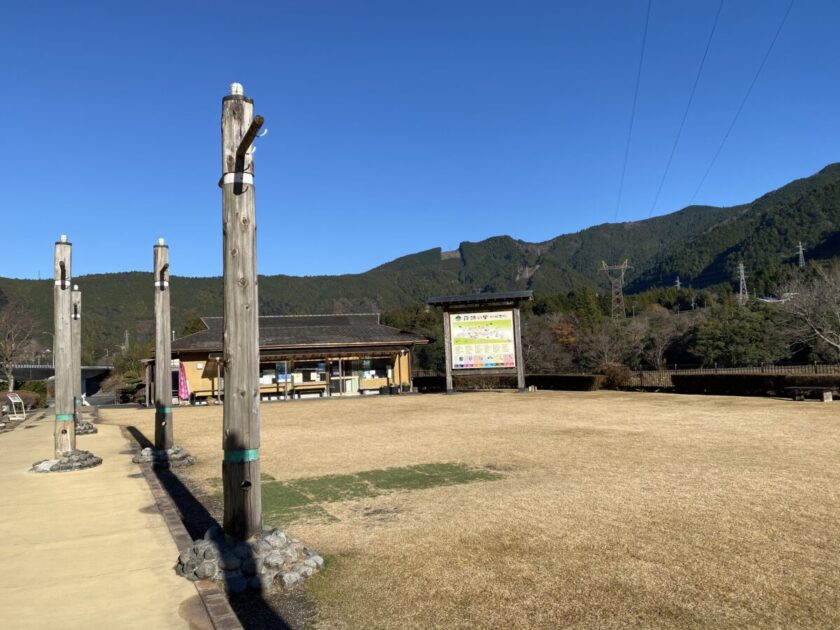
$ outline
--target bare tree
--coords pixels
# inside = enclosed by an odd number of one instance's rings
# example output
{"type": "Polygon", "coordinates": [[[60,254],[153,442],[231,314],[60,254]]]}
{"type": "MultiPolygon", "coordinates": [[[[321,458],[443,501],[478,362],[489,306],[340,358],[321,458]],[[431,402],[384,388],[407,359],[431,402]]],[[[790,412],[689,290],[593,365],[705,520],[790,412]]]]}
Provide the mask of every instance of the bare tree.
{"type": "Polygon", "coordinates": [[[14,366],[25,354],[31,341],[35,328],[35,319],[33,313],[28,309],[18,304],[8,304],[0,309],[0,367],[5,375],[8,386],[8,391],[14,391],[15,384],[13,370],[14,366]]]}
{"type": "Polygon", "coordinates": [[[810,275],[803,274],[793,279],[788,286],[782,308],[792,319],[793,331],[801,342],[827,346],[840,360],[840,268],[834,267],[828,270],[816,266],[810,275]]]}
{"type": "Polygon", "coordinates": [[[642,321],[646,321],[645,345],[643,355],[646,361],[655,369],[661,370],[666,368],[666,353],[696,322],[696,318],[687,313],[676,315],[663,308],[653,309],[643,317],[642,321]]]}
{"type": "Polygon", "coordinates": [[[632,367],[638,366],[644,342],[645,325],[635,318],[622,320],[613,320],[605,318],[594,327],[592,331],[583,331],[577,341],[577,347],[583,364],[598,369],[603,369],[607,366],[622,364],[632,367]]]}

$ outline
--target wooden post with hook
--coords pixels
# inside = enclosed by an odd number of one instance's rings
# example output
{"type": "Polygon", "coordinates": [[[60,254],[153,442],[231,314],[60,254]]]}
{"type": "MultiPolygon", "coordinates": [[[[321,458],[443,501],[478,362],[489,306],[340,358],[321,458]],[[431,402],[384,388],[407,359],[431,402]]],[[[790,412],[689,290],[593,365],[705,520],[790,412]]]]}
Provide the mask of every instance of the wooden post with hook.
{"type": "Polygon", "coordinates": [[[153,249],[155,326],[155,340],[156,338],[154,377],[155,389],[155,450],[170,450],[174,444],[174,433],[172,411],[171,341],[170,330],[171,326],[169,282],[169,248],[161,237],[153,249]]]}
{"type": "Polygon", "coordinates": [[[78,285],[73,285],[71,293],[72,312],[71,319],[72,355],[72,374],[74,417],[75,422],[77,425],[82,422],[81,375],[81,292],[78,285]]]}
{"type": "Polygon", "coordinates": [[[55,375],[55,410],[54,455],[59,458],[76,449],[73,394],[72,322],[71,269],[72,245],[64,234],[55,244],[54,255],[54,345],[53,352],[55,375]]]}
{"type": "Polygon", "coordinates": [[[222,137],[222,172],[224,291],[224,361],[223,462],[222,466],[224,501],[223,529],[228,537],[242,541],[260,533],[262,528],[259,450],[260,446],[260,415],[257,270],[256,265],[256,232],[254,186],[253,141],[263,122],[262,116],[253,117],[253,100],[245,96],[241,84],[233,83],[231,93],[223,98],[221,127],[222,137]]]}

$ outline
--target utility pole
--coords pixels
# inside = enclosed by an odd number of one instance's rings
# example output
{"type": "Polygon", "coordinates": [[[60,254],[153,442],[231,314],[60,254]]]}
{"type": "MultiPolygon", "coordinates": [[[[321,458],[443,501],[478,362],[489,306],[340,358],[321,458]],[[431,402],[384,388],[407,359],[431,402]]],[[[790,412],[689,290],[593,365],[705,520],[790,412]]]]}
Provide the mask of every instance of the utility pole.
{"type": "Polygon", "coordinates": [[[71,294],[72,310],[71,333],[72,331],[72,369],[73,389],[74,419],[76,426],[82,422],[81,377],[81,292],[78,285],[73,285],[71,294]]]}
{"type": "Polygon", "coordinates": [[[745,270],[743,262],[739,262],[739,286],[738,305],[742,307],[745,306],[749,299],[749,295],[746,283],[745,276],[745,270]]]}
{"type": "Polygon", "coordinates": [[[54,341],[53,356],[55,376],[55,422],[54,445],[55,456],[59,458],[76,449],[74,418],[73,391],[72,323],[71,271],[72,245],[67,239],[67,235],[61,235],[60,240],[55,243],[54,260],[54,341]]]}
{"type": "Polygon", "coordinates": [[[173,448],[172,393],[170,319],[169,266],[169,247],[165,243],[161,237],[153,248],[155,327],[156,336],[155,357],[155,450],[167,450],[173,448]]]}
{"type": "Polygon", "coordinates": [[[801,241],[799,241],[798,246],[798,264],[799,268],[805,268],[805,261],[804,250],[801,241]]]}
{"type": "Polygon", "coordinates": [[[627,258],[620,265],[609,265],[603,260],[601,269],[607,276],[611,285],[611,316],[613,320],[626,317],[623,292],[624,276],[626,271],[629,267],[627,258]]]}
{"type": "Polygon", "coordinates": [[[260,413],[257,280],[253,142],[264,121],[261,116],[253,117],[253,100],[245,96],[242,84],[232,83],[229,95],[223,97],[221,126],[222,142],[223,239],[224,281],[224,349],[225,387],[223,421],[223,479],[224,507],[223,528],[226,535],[236,540],[244,541],[261,532],[262,524],[259,456],[260,438],[260,413]]]}

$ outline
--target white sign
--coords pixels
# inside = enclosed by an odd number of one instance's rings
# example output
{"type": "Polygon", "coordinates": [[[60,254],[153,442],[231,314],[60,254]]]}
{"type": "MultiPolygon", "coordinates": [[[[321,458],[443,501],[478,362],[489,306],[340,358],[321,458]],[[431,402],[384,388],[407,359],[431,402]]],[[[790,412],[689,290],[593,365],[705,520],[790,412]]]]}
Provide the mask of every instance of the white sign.
{"type": "Polygon", "coordinates": [[[451,349],[452,369],[516,368],[515,356],[513,316],[513,311],[495,311],[490,312],[450,314],[451,349]]]}

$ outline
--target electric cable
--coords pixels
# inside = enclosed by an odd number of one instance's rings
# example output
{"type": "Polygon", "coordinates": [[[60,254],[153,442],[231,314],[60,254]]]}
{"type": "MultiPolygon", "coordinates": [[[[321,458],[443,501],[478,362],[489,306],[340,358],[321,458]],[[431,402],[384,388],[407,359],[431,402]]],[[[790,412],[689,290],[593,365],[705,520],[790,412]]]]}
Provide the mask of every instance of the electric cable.
{"type": "Polygon", "coordinates": [[[649,214],[649,218],[652,216],[664,185],[669,171],[692,103],[710,48],[718,23],[723,6],[725,0],[721,0],[719,4],[700,64],[698,68],[690,94],[673,144],[661,179],[652,204],[649,214]]]}
{"type": "Polygon", "coordinates": [[[745,105],[772,51],[793,7],[795,0],[791,0],[754,76],[739,106],[710,163],[691,198],[689,203],[692,204],[717,160],[745,105]]]}
{"type": "Polygon", "coordinates": [[[646,47],[648,29],[651,10],[652,0],[648,0],[644,29],[634,92],[629,129],[625,149],[620,181],[619,190],[614,217],[614,221],[617,220],[623,193],[624,184],[634,123],[642,69],[646,47]]]}

